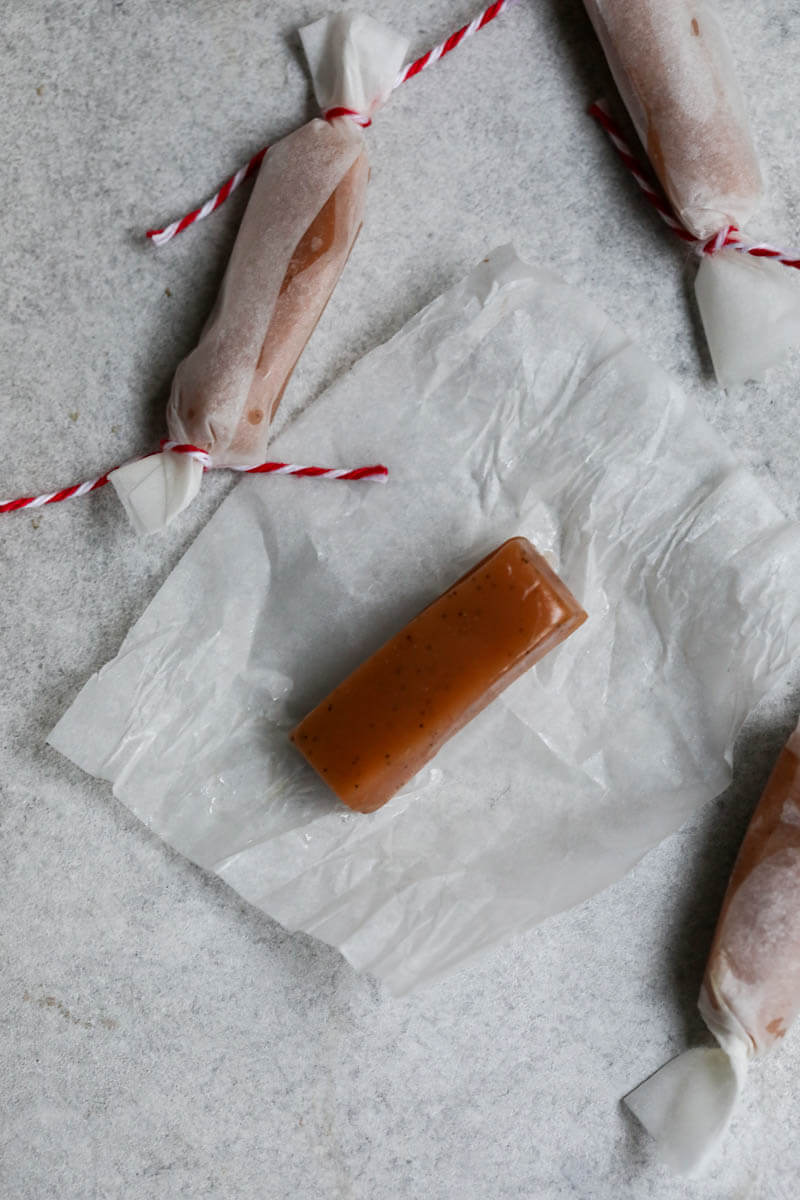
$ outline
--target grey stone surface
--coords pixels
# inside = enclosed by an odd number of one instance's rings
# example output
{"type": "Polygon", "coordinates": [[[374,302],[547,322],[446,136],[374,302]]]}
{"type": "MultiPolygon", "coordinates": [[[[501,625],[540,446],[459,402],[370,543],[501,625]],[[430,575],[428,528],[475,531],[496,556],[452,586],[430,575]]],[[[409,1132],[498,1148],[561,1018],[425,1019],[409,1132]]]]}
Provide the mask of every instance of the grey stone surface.
{"type": "MultiPolygon", "coordinates": [[[[729,1199],[788,1200],[797,1193],[800,1036],[753,1070],[724,1155],[702,1181],[678,1181],[652,1161],[645,1138],[618,1105],[620,1094],[703,1031],[693,1003],[728,871],[756,797],[800,703],[797,677],[752,719],[737,744],[734,787],[612,889],[424,993],[396,1002],[313,939],[289,935],[167,849],[95,783],[43,745],[45,736],[88,675],[106,661],[232,482],[215,475],[187,517],[161,539],[137,542],[110,491],[40,512],[0,518],[2,713],[0,720],[0,1193],[9,1199],[190,1197],[481,1200],[729,1199]]],[[[299,1],[11,1],[0,21],[3,311],[0,317],[0,428],[5,496],[76,482],[156,442],[172,370],[196,339],[225,264],[244,196],[161,252],[144,245],[139,231],[196,203],[264,142],[282,135],[314,111],[293,30],[324,8],[299,1]]],[[[503,241],[580,285],[676,375],[790,514],[797,514],[796,382],[800,357],[760,386],[719,393],[690,306],[688,259],[642,202],[583,110],[611,85],[578,0],[526,0],[455,54],[400,90],[369,132],[373,170],[367,222],[347,270],[287,392],[283,420],[307,405],[342,370],[503,241]]],[[[721,0],[772,190],[755,232],[800,241],[800,182],[795,174],[800,8],[794,0],[721,0]]],[[[372,14],[407,30],[418,53],[472,15],[472,5],[452,0],[375,0],[372,14]]]]}

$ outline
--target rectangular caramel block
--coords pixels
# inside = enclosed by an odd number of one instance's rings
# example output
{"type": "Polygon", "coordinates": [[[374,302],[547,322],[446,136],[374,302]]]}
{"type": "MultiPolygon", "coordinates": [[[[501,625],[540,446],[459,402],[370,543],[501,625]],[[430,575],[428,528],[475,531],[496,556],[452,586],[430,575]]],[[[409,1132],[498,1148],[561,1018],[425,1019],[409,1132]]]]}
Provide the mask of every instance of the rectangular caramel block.
{"type": "Polygon", "coordinates": [[[344,680],[290,734],[291,740],[344,804],[360,812],[372,812],[384,804],[437,753],[441,746],[514,680],[567,637],[587,618],[567,588],[525,538],[518,537],[508,540],[466,574],[344,680]]]}

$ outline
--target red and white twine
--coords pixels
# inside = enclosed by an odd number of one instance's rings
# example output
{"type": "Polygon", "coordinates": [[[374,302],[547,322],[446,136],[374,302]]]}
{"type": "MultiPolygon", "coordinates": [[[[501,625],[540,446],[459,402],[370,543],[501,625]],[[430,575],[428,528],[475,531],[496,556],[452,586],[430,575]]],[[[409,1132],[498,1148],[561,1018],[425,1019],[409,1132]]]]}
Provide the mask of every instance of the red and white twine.
{"type": "Polygon", "coordinates": [[[470,22],[451,35],[444,41],[403,68],[398,75],[393,86],[396,89],[408,80],[436,62],[456,48],[465,40],[480,30],[510,7],[517,0],[498,0],[498,2],[491,4],[470,22]]]}
{"type": "MultiPolygon", "coordinates": [[[[218,209],[242,183],[256,173],[269,147],[264,147],[223,184],[221,188],[202,205],[179,219],[162,228],[148,230],[145,235],[156,247],[165,244],[198,221],[202,220],[218,209]]],[[[454,50],[470,37],[498,17],[518,0],[496,0],[470,22],[451,35],[444,41],[404,67],[398,75],[393,85],[394,90],[454,50]]],[[[323,115],[328,121],[339,117],[348,117],[364,128],[371,124],[370,118],[349,108],[339,107],[327,110],[323,115]]]]}
{"type": "Polygon", "coordinates": [[[242,183],[256,173],[269,147],[264,146],[253,157],[222,185],[220,189],[201,206],[162,229],[148,230],[145,236],[156,245],[162,245],[197,221],[204,219],[221,206],[242,183]]]}
{"type": "Polygon", "coordinates": [[[323,479],[353,481],[368,479],[377,482],[386,482],[388,470],[383,464],[377,464],[355,468],[327,468],[272,461],[252,466],[229,465],[221,467],[214,467],[210,454],[198,447],[192,445],[163,440],[161,444],[161,450],[185,455],[201,463],[205,470],[220,469],[230,470],[242,473],[291,475],[301,477],[313,477],[323,479]]]}
{"type": "Polygon", "coordinates": [[[85,495],[103,486],[109,482],[109,472],[92,480],[57,491],[33,497],[23,497],[12,500],[0,502],[0,515],[22,509],[35,509],[53,503],[85,495]]]}
{"type": "MultiPolygon", "coordinates": [[[[299,477],[311,477],[325,480],[386,482],[389,470],[381,464],[351,468],[329,468],[281,462],[267,462],[251,467],[234,466],[214,469],[209,453],[196,446],[167,441],[162,441],[161,446],[162,451],[186,455],[202,463],[204,470],[227,469],[243,473],[289,475],[299,477]]],[[[61,490],[32,497],[26,497],[0,502],[0,514],[26,509],[34,509],[73,498],[78,498],[98,489],[108,483],[112,470],[94,479],[61,490]]]]}
{"type": "Polygon", "coordinates": [[[644,174],[631,148],[625,139],[620,128],[609,113],[603,102],[594,102],[587,111],[605,131],[619,156],[632,175],[644,195],[672,231],[683,240],[694,245],[699,253],[712,255],[727,247],[752,256],[772,259],[786,266],[800,269],[800,251],[781,249],[765,242],[753,242],[746,239],[736,225],[726,225],[710,238],[699,238],[683,225],[666,199],[650,182],[644,174]]]}

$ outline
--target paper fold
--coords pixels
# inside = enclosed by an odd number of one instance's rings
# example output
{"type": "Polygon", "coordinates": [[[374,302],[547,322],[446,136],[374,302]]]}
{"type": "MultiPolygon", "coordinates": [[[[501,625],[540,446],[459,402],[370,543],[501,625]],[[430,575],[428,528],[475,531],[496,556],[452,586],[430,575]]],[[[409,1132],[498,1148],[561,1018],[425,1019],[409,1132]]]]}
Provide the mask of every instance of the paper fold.
{"type": "Polygon", "coordinates": [[[311,73],[316,99],[323,113],[338,106],[349,109],[370,118],[388,99],[398,74],[404,62],[409,43],[408,39],[385,25],[361,13],[345,11],[324,17],[300,30],[300,37],[311,73]]]}
{"type": "Polygon", "coordinates": [[[695,292],[717,379],[722,387],[762,380],[770,367],[780,364],[794,348],[800,346],[800,273],[777,262],[764,258],[757,258],[729,247],[712,255],[703,255],[695,281],[695,292]]]}
{"type": "Polygon", "coordinates": [[[716,1146],[726,1130],[742,1089],[746,1072],[746,1051],[730,1054],[719,1047],[693,1048],[674,1058],[625,1097],[625,1103],[654,1139],[661,1158],[675,1170],[683,1174],[691,1174],[701,1167],[716,1146]]]}
{"type": "Polygon", "coordinates": [[[151,455],[118,468],[109,474],[109,481],[114,488],[136,532],[140,535],[148,535],[162,530],[191,503],[200,490],[203,474],[203,465],[188,455],[166,451],[151,455]]]}

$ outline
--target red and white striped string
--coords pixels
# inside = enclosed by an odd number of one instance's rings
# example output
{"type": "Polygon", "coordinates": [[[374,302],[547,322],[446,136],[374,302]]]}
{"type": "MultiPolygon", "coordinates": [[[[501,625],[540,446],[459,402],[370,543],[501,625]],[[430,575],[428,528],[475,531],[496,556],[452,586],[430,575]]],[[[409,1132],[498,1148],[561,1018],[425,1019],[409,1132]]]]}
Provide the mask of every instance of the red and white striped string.
{"type": "Polygon", "coordinates": [[[322,479],[352,481],[369,480],[384,483],[388,476],[388,470],[383,464],[377,464],[355,468],[326,468],[273,461],[251,466],[230,465],[221,467],[214,467],[209,453],[194,445],[162,440],[161,451],[183,454],[201,463],[205,470],[219,469],[230,470],[242,473],[291,475],[301,477],[314,477],[322,479]]]}
{"type": "Polygon", "coordinates": [[[444,41],[403,68],[398,75],[393,86],[396,89],[409,79],[418,74],[458,47],[465,40],[483,28],[510,7],[517,0],[499,0],[491,4],[470,22],[451,35],[444,41]]]}
{"type": "MultiPolygon", "coordinates": [[[[256,173],[269,147],[264,147],[223,184],[219,190],[199,207],[163,228],[147,230],[146,237],[158,246],[166,243],[198,221],[203,220],[219,208],[242,183],[256,173]]],[[[466,25],[451,35],[447,39],[404,67],[398,75],[393,85],[394,90],[454,50],[470,37],[498,17],[518,0],[496,0],[466,25]]],[[[328,121],[346,115],[364,128],[371,124],[369,117],[347,108],[332,108],[323,114],[328,121]]]]}
{"type": "Polygon", "coordinates": [[[0,502],[0,515],[23,509],[35,509],[50,504],[85,495],[103,486],[109,482],[109,472],[92,480],[57,491],[33,497],[23,497],[11,500],[0,502]]]}
{"type": "MultiPolygon", "coordinates": [[[[194,445],[163,441],[161,445],[162,451],[186,455],[202,463],[204,470],[227,469],[243,473],[289,475],[297,477],[311,477],[325,480],[386,482],[389,470],[381,464],[351,468],[329,468],[281,462],[267,462],[251,467],[234,466],[222,468],[213,468],[209,453],[194,445]]],[[[86,495],[106,485],[112,470],[94,479],[61,490],[32,497],[24,497],[0,502],[0,515],[25,509],[36,509],[54,503],[86,495]]]]}
{"type": "Polygon", "coordinates": [[[611,116],[603,103],[598,101],[589,106],[588,112],[605,131],[621,159],[632,175],[644,195],[672,231],[683,240],[695,246],[698,252],[711,255],[726,247],[732,247],[739,252],[758,257],[769,258],[789,267],[800,269],[800,251],[782,249],[765,242],[753,242],[746,239],[736,225],[726,225],[709,239],[699,238],[683,225],[666,199],[650,182],[644,174],[631,148],[625,139],[620,128],[611,116]]]}
{"type": "Polygon", "coordinates": [[[267,146],[256,153],[253,157],[222,185],[218,192],[207,200],[203,204],[180,219],[161,229],[148,230],[145,235],[156,245],[161,245],[167,242],[197,221],[204,219],[222,205],[243,182],[255,174],[268,150],[267,146]]]}

